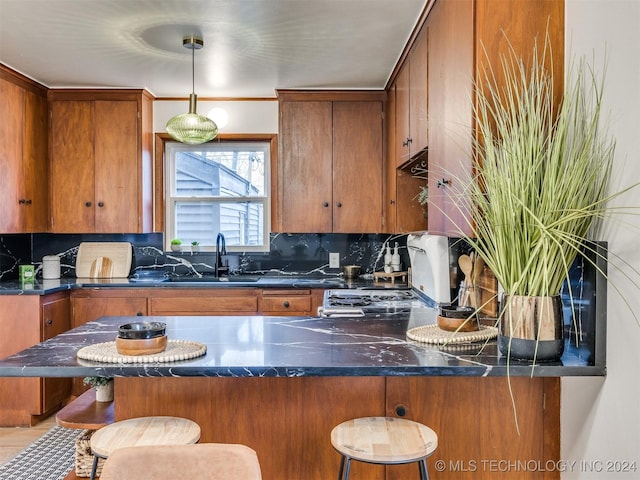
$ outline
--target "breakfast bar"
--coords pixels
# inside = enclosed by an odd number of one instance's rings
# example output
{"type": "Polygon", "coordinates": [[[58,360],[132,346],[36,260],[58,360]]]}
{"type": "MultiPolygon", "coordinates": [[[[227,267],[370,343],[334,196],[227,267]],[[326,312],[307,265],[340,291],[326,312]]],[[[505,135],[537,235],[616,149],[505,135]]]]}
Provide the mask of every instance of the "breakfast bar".
{"type": "Polygon", "coordinates": [[[114,363],[79,359],[76,355],[81,348],[115,340],[119,325],[139,321],[140,317],[104,317],[63,333],[0,361],[0,376],[65,377],[99,376],[120,377],[244,377],[359,376],[455,376],[474,377],[503,376],[548,377],[605,375],[606,366],[596,363],[596,353],[574,347],[570,338],[566,342],[565,353],[559,362],[534,364],[527,362],[509,361],[498,353],[495,341],[437,345],[407,339],[407,331],[417,326],[436,324],[436,309],[420,308],[394,315],[337,318],[246,316],[164,316],[143,317],[145,321],[164,322],[168,339],[199,342],[206,348],[206,354],[189,360],[140,363],[131,361],[114,363]]]}
{"type": "MultiPolygon", "coordinates": [[[[344,318],[237,316],[144,317],[145,321],[164,322],[168,339],[192,341],[205,345],[206,353],[193,359],[174,361],[118,363],[78,359],[77,352],[86,347],[115,340],[119,325],[142,320],[138,317],[104,317],[61,334],[0,361],[0,376],[79,377],[93,375],[115,377],[115,420],[151,415],[170,415],[192,419],[202,427],[202,442],[242,443],[257,450],[265,480],[323,479],[335,476],[341,459],[331,447],[329,433],[340,422],[363,416],[395,416],[419,421],[437,431],[440,445],[429,461],[430,471],[439,466],[438,478],[559,479],[559,471],[491,470],[489,461],[526,462],[557,462],[559,458],[559,428],[560,376],[605,375],[604,366],[595,364],[593,355],[568,346],[560,363],[534,365],[506,360],[497,353],[495,341],[468,344],[432,345],[408,339],[406,333],[413,327],[435,323],[435,309],[422,308],[395,315],[344,318]]],[[[351,474],[370,479],[407,478],[414,473],[410,466],[385,467],[358,463],[351,474]]]]}

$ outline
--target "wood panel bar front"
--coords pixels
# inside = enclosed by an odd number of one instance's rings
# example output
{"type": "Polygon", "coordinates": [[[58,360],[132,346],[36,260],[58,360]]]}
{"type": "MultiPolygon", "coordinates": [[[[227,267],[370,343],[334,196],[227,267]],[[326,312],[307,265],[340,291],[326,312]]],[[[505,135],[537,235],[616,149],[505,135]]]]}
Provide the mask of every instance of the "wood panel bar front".
{"type": "MultiPolygon", "coordinates": [[[[337,477],[340,456],[331,448],[330,433],[335,425],[352,418],[367,416],[397,416],[404,407],[405,418],[421,422],[434,429],[439,437],[439,447],[428,462],[430,472],[439,479],[542,479],[546,480],[559,479],[559,471],[536,468],[559,460],[559,417],[555,409],[544,408],[559,403],[559,378],[496,377],[248,377],[116,378],[115,392],[116,420],[148,415],[169,415],[185,417],[197,422],[202,428],[201,442],[241,443],[257,450],[264,480],[318,480],[337,477]],[[510,382],[516,404],[520,433],[516,430],[508,383],[510,382]]],[[[411,478],[418,473],[414,465],[390,466],[370,465],[357,462],[352,465],[352,478],[372,480],[411,478]]]]}

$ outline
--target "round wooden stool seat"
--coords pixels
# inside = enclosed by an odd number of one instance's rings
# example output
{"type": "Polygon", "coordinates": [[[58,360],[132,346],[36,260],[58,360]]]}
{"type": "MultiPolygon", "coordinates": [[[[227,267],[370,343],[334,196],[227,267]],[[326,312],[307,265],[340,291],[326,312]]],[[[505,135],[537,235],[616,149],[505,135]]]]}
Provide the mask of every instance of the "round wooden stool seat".
{"type": "Polygon", "coordinates": [[[223,444],[205,443],[194,445],[164,446],[146,446],[123,448],[115,451],[105,462],[100,480],[138,480],[142,479],[163,480],[173,480],[183,478],[203,480],[261,480],[261,471],[256,452],[247,446],[236,444],[223,444]]]}
{"type": "Polygon", "coordinates": [[[339,478],[347,479],[349,475],[350,461],[355,460],[368,463],[391,465],[418,462],[422,479],[427,479],[426,458],[436,450],[438,442],[437,434],[431,429],[422,424],[409,420],[390,417],[365,417],[354,419],[341,423],[331,431],[331,442],[333,446],[342,456],[339,478]]]}
{"type": "MultiPolygon", "coordinates": [[[[198,424],[188,419],[166,416],[153,416],[134,418],[116,422],[97,430],[92,436],[90,442],[92,452],[94,456],[94,470],[97,465],[98,458],[107,458],[115,451],[122,448],[141,446],[182,445],[197,443],[200,437],[200,428],[198,424]]],[[[91,478],[95,479],[95,471],[92,472],[91,478]]]]}

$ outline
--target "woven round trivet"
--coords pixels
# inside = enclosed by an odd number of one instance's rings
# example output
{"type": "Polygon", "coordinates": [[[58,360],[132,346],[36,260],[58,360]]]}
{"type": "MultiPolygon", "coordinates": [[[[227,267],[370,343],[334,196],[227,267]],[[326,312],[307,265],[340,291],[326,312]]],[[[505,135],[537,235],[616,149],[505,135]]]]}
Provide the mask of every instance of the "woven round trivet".
{"type": "Polygon", "coordinates": [[[206,345],[198,342],[186,340],[168,340],[166,350],[155,354],[135,356],[119,354],[116,347],[115,341],[100,343],[81,348],[77,353],[77,358],[99,362],[114,363],[155,363],[179,361],[191,359],[199,357],[206,353],[206,345]]]}
{"type": "Polygon", "coordinates": [[[427,326],[416,327],[407,331],[407,338],[420,342],[440,345],[449,344],[469,343],[487,340],[496,337],[498,333],[498,328],[491,326],[480,326],[480,331],[470,332],[453,332],[442,330],[436,325],[425,325],[427,326]]]}

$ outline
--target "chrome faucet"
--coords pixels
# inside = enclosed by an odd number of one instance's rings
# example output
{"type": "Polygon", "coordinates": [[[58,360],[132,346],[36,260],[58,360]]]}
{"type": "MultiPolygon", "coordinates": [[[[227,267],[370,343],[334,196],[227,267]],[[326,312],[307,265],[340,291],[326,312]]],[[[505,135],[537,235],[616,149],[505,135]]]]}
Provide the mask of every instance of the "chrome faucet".
{"type": "Polygon", "coordinates": [[[226,248],[226,243],[224,235],[222,233],[218,233],[216,240],[216,252],[215,271],[215,275],[217,279],[222,272],[228,271],[228,267],[223,266],[222,255],[227,255],[226,248]]]}

